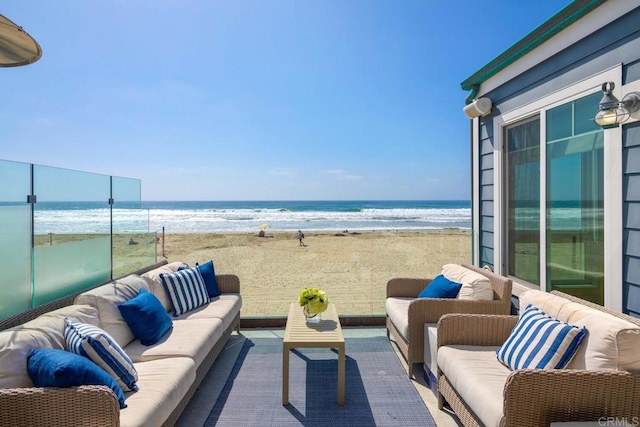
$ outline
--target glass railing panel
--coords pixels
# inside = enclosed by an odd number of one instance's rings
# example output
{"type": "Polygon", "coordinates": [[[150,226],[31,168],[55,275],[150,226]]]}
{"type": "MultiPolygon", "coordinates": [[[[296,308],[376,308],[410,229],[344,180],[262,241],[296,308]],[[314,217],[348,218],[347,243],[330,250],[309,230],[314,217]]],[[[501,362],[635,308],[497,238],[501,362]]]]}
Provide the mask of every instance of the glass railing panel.
{"type": "Polygon", "coordinates": [[[34,170],[34,193],[37,198],[34,207],[34,287],[34,304],[39,305],[66,294],[72,290],[80,290],[100,283],[111,278],[111,251],[110,238],[111,226],[109,198],[110,194],[110,176],[35,165],[34,170]]]}
{"type": "Polygon", "coordinates": [[[49,246],[39,246],[35,248],[34,253],[35,261],[34,276],[36,287],[33,304],[35,307],[70,294],[110,280],[111,276],[110,255],[111,240],[109,235],[105,236],[88,238],[84,237],[80,240],[70,241],[49,246]]]}
{"type": "Polygon", "coordinates": [[[119,177],[112,177],[112,195],[114,202],[112,207],[113,235],[113,277],[117,277],[156,263],[156,234],[149,232],[149,210],[141,208],[141,180],[119,177]]]}
{"type": "Polygon", "coordinates": [[[5,318],[29,309],[31,305],[31,221],[30,206],[27,202],[27,197],[30,193],[30,165],[28,164],[0,160],[0,215],[0,278],[0,318],[5,318]]]}

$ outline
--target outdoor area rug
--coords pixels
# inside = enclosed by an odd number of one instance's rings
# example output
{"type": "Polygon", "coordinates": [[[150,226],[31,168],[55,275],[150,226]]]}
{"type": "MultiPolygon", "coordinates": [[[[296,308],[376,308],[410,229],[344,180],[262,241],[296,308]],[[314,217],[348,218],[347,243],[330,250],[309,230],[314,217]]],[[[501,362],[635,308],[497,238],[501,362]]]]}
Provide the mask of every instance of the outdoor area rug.
{"type": "Polygon", "coordinates": [[[429,412],[402,366],[385,335],[367,338],[346,338],[346,381],[345,406],[337,406],[337,352],[327,349],[295,349],[290,356],[290,380],[289,395],[290,405],[282,407],[282,338],[247,338],[220,395],[204,426],[436,426],[429,412]]]}

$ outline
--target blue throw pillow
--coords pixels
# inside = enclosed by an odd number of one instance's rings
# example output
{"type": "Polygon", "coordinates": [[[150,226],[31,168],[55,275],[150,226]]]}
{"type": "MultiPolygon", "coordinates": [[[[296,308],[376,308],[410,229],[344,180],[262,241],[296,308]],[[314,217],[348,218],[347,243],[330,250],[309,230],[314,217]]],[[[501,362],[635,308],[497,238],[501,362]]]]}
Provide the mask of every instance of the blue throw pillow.
{"type": "Polygon", "coordinates": [[[143,345],[149,346],[157,343],[164,334],[173,327],[171,318],[162,305],[162,304],[154,295],[141,288],[139,295],[134,298],[118,306],[120,313],[136,338],[140,340],[143,345]]]}
{"type": "Polygon", "coordinates": [[[82,356],[67,351],[56,349],[30,349],[27,355],[27,371],[35,387],[68,387],[84,385],[102,385],[110,387],[116,395],[121,409],[127,407],[123,390],[108,373],[90,360],[82,356]]]}
{"type": "Polygon", "coordinates": [[[220,295],[214,268],[213,262],[211,261],[201,265],[197,264],[196,265],[201,274],[208,292],[209,297],[216,297],[220,295]]]}
{"type": "Polygon", "coordinates": [[[442,275],[438,275],[422,290],[418,296],[418,298],[455,298],[460,290],[462,284],[455,282],[449,280],[442,275]]]}

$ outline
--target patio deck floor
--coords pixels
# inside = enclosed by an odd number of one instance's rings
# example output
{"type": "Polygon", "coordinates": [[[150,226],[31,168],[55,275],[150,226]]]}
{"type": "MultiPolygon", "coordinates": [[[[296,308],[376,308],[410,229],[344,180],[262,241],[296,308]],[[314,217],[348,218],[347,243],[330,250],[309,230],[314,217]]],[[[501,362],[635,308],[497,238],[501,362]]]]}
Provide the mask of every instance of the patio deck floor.
{"type": "MultiPolygon", "coordinates": [[[[176,426],[203,426],[215,403],[211,396],[219,396],[235,363],[243,342],[244,338],[284,338],[284,327],[275,329],[242,329],[240,335],[234,332],[208,374],[192,398],[190,403],[176,424],[176,426]]],[[[423,371],[421,367],[415,367],[414,371],[416,378],[411,382],[425,403],[434,420],[439,427],[460,426],[455,416],[446,411],[440,411],[437,407],[437,398],[427,385],[423,377],[423,371]]],[[[344,338],[368,338],[386,336],[385,328],[373,327],[343,327],[344,338]]],[[[406,362],[392,340],[392,346],[405,370],[407,369],[406,362]]]]}

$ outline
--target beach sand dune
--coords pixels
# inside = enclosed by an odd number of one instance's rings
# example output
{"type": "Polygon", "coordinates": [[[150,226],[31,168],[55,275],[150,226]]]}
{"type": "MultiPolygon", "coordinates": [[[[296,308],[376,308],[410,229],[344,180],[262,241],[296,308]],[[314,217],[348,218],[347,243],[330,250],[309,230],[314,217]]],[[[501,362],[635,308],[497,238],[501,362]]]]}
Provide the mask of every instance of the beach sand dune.
{"type": "MultiPolygon", "coordinates": [[[[446,229],[430,232],[405,232],[383,231],[352,233],[321,233],[305,232],[304,246],[300,246],[295,232],[270,232],[263,238],[248,233],[226,234],[207,233],[189,234],[165,234],[164,254],[169,262],[182,261],[192,265],[213,259],[217,273],[233,273],[240,277],[243,299],[242,316],[249,317],[286,316],[290,302],[296,302],[299,291],[304,287],[317,287],[324,290],[337,307],[340,314],[359,315],[383,314],[387,280],[396,277],[410,277],[429,278],[439,274],[443,264],[470,262],[471,235],[467,230],[446,229]]],[[[159,259],[163,259],[162,247],[158,246],[159,259]]]]}

